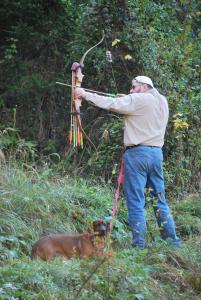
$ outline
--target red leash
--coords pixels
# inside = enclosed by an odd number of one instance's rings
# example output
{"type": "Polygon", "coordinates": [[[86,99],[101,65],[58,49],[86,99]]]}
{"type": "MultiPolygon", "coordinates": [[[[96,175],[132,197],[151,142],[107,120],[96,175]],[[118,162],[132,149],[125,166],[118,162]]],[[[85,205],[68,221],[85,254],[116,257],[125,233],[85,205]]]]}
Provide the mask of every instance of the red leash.
{"type": "Polygon", "coordinates": [[[115,194],[115,198],[112,211],[112,219],[110,223],[109,231],[111,234],[112,226],[113,228],[114,217],[117,211],[117,203],[119,198],[120,188],[123,183],[123,175],[124,165],[124,161],[122,158],[121,164],[120,171],[117,182],[118,184],[117,189],[115,194]]]}

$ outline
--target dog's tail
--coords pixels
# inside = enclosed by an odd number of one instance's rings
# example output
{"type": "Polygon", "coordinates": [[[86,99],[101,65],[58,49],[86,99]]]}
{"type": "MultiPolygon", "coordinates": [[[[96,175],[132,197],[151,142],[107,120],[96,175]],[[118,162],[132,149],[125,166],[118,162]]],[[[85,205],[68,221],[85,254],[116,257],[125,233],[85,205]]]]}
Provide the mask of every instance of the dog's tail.
{"type": "Polygon", "coordinates": [[[33,245],[30,257],[31,257],[32,260],[37,258],[37,243],[33,245]]]}

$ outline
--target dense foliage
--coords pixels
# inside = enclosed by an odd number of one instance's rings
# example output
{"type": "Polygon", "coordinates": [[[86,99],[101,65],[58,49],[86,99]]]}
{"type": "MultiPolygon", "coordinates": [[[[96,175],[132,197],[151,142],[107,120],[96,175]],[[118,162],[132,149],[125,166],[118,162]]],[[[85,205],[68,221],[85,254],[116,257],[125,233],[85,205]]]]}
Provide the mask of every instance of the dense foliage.
{"type": "Polygon", "coordinates": [[[200,86],[200,20],[199,2],[195,0],[137,1],[115,0],[110,1],[98,0],[85,1],[65,0],[37,1],[29,0],[11,1],[5,0],[1,5],[0,14],[1,40],[0,57],[1,64],[0,77],[1,136],[0,140],[1,148],[8,156],[15,154],[21,159],[39,159],[57,162],[62,158],[61,168],[70,170],[82,173],[90,169],[90,174],[97,174],[101,171],[104,178],[111,179],[111,175],[120,159],[122,147],[122,121],[115,116],[99,109],[88,108],[84,105],[82,117],[84,127],[99,149],[99,161],[94,161],[93,151],[86,142],[84,150],[74,151],[68,146],[67,135],[69,126],[70,90],[54,84],[57,80],[70,82],[71,78],[70,68],[73,61],[79,60],[84,51],[101,39],[101,31],[104,30],[106,36],[103,44],[92,51],[87,58],[84,71],[85,75],[83,86],[108,92],[119,92],[128,93],[132,76],[143,74],[150,76],[161,93],[165,94],[169,101],[171,113],[164,151],[166,160],[165,171],[168,193],[174,195],[182,195],[185,191],[199,190],[201,165],[200,86]],[[105,52],[110,50],[114,60],[110,64],[106,59],[105,52]],[[105,141],[101,135],[105,129],[109,130],[109,136],[105,141]]]}

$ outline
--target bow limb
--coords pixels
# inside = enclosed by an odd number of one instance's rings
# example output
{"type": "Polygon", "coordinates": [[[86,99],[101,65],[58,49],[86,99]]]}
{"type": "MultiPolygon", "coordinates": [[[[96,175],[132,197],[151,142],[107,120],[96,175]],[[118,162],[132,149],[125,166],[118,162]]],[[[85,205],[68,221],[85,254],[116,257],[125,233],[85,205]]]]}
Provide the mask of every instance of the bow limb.
{"type": "Polygon", "coordinates": [[[87,50],[82,57],[80,61],[80,65],[83,65],[85,59],[88,53],[93,49],[102,43],[105,37],[105,35],[103,31],[103,35],[100,41],[96,44],[87,50]]]}

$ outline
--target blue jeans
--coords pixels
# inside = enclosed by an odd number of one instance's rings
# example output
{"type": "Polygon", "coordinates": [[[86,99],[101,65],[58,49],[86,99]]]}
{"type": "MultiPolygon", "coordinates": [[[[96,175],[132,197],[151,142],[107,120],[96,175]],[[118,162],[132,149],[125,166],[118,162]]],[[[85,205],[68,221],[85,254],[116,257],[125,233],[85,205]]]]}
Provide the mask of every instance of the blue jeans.
{"type": "Polygon", "coordinates": [[[161,231],[161,235],[163,239],[170,238],[175,246],[179,246],[180,241],[176,234],[174,220],[170,213],[170,209],[166,203],[164,183],[163,173],[162,169],[163,155],[161,148],[144,146],[138,146],[126,150],[124,154],[124,188],[128,210],[128,219],[132,232],[133,237],[132,242],[132,247],[137,247],[144,248],[145,244],[146,225],[145,210],[144,212],[145,202],[145,197],[144,190],[146,186],[151,189],[150,196],[155,199],[154,208],[156,219],[161,231]]]}

